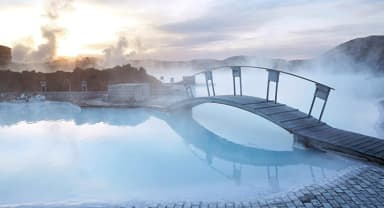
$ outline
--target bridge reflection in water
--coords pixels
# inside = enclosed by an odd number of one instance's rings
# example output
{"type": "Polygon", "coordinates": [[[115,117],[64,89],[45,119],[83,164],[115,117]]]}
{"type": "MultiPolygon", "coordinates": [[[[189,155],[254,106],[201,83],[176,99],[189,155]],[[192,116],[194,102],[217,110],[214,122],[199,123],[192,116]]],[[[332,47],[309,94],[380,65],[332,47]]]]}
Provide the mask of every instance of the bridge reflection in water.
{"type": "Polygon", "coordinates": [[[314,183],[325,176],[325,170],[341,170],[346,168],[350,165],[347,160],[341,165],[339,161],[336,161],[334,157],[313,150],[305,149],[301,149],[294,146],[292,151],[281,151],[269,150],[240,144],[220,136],[209,130],[197,122],[193,117],[191,111],[179,111],[172,113],[163,113],[154,111],[153,114],[157,117],[163,120],[182,138],[183,138],[193,154],[215,171],[238,184],[242,183],[242,173],[243,167],[253,166],[254,167],[265,167],[269,186],[273,192],[277,192],[280,190],[279,183],[279,168],[292,165],[305,165],[309,168],[307,170],[301,169],[298,171],[303,172],[308,171],[310,174],[314,183]],[[214,160],[215,158],[226,161],[232,164],[232,173],[226,173],[215,167],[214,160]],[[321,176],[315,174],[314,168],[320,169],[321,176]]]}
{"type": "Polygon", "coordinates": [[[29,122],[50,121],[58,121],[62,120],[73,121],[78,125],[87,124],[105,123],[114,126],[135,126],[145,122],[152,117],[160,119],[167,123],[169,127],[183,139],[190,152],[214,171],[237,184],[242,185],[250,185],[246,182],[243,183],[244,173],[247,169],[258,168],[265,168],[265,173],[270,191],[277,192],[280,190],[280,180],[281,174],[278,170],[285,166],[300,165],[307,166],[307,169],[300,168],[300,173],[306,172],[312,177],[312,181],[315,182],[323,177],[328,170],[335,171],[340,171],[354,164],[346,160],[341,163],[332,156],[311,150],[305,150],[295,147],[290,151],[277,151],[244,145],[222,137],[204,127],[193,118],[191,110],[170,113],[151,110],[135,109],[81,108],[65,103],[55,103],[43,102],[45,103],[17,104],[0,104],[2,109],[8,109],[0,111],[0,125],[4,126],[13,125],[23,121],[29,122]],[[227,164],[231,169],[222,169],[216,166],[218,162],[227,164]]]}

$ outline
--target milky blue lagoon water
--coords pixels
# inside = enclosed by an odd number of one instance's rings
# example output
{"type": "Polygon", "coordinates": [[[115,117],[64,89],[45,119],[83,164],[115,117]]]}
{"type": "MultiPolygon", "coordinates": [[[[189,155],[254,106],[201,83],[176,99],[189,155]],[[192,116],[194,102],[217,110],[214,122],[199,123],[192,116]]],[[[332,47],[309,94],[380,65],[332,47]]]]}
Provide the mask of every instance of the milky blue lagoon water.
{"type": "Polygon", "coordinates": [[[205,104],[194,108],[192,112],[177,115],[142,109],[120,109],[82,108],[66,103],[43,102],[39,103],[0,103],[0,204],[8,204],[58,202],[87,202],[91,201],[108,202],[139,200],[179,201],[183,200],[200,201],[234,200],[238,201],[249,200],[281,193],[310,184],[319,183],[325,179],[334,177],[348,169],[360,166],[360,163],[332,154],[301,148],[294,144],[293,136],[268,121],[244,111],[221,105],[205,104]]]}

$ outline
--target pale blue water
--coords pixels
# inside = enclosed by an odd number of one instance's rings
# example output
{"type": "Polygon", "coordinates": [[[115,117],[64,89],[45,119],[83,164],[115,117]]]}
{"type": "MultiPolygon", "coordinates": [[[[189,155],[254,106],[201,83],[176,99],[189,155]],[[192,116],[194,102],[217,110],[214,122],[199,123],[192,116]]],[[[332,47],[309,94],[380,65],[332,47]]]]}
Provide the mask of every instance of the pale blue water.
{"type": "Polygon", "coordinates": [[[301,149],[294,146],[293,136],[273,124],[247,112],[221,105],[207,104],[196,107],[191,114],[174,115],[142,109],[111,109],[81,108],[65,103],[44,102],[24,104],[0,103],[0,204],[21,204],[19,203],[108,201],[152,200],[176,201],[187,200],[211,201],[222,200],[250,200],[285,192],[306,185],[320,182],[327,178],[334,177],[350,168],[358,167],[359,163],[331,154],[301,149]]]}

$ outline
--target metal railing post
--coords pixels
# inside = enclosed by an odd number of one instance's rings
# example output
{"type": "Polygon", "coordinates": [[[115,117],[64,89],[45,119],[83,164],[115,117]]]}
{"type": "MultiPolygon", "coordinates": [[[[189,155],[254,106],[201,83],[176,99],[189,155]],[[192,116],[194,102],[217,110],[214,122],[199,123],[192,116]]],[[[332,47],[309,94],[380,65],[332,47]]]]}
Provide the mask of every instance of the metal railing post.
{"type": "Polygon", "coordinates": [[[188,97],[194,97],[193,90],[192,92],[192,87],[189,85],[184,85],[185,89],[186,89],[186,93],[188,97]]]}
{"type": "Polygon", "coordinates": [[[210,91],[208,83],[208,80],[206,76],[206,85],[208,96],[210,96],[210,91]]]}
{"type": "Polygon", "coordinates": [[[269,90],[270,82],[268,79],[267,84],[267,89],[266,100],[268,103],[269,99],[269,90]]]}
{"type": "Polygon", "coordinates": [[[195,76],[183,76],[182,79],[182,83],[183,83],[186,90],[186,92],[187,96],[191,97],[195,97],[194,96],[193,92],[192,87],[193,86],[196,84],[195,76]]]}
{"type": "Polygon", "coordinates": [[[279,84],[278,80],[275,84],[276,85],[275,88],[275,103],[277,103],[278,87],[278,82],[279,84]]]}
{"type": "Polygon", "coordinates": [[[309,118],[311,115],[314,104],[316,97],[316,93],[317,89],[316,89],[314,94],[310,108],[308,115],[309,118]]]}
{"type": "Polygon", "coordinates": [[[239,93],[241,97],[243,93],[242,92],[242,84],[241,67],[239,66],[232,66],[230,67],[232,70],[233,86],[233,92],[235,97],[237,95],[236,84],[236,77],[240,78],[239,79],[239,87],[240,92],[239,93]]]}
{"type": "Polygon", "coordinates": [[[236,95],[236,88],[235,77],[233,74],[233,91],[235,97],[236,95]]]}
{"type": "Polygon", "coordinates": [[[242,96],[243,95],[242,90],[242,78],[241,69],[240,71],[240,79],[239,77],[240,81],[239,79],[240,83],[240,96],[242,96]]]}
{"type": "Polygon", "coordinates": [[[209,83],[207,82],[211,81],[212,92],[213,96],[215,96],[215,92],[213,80],[212,71],[205,71],[204,75],[205,73],[206,86],[208,94],[208,96],[212,96],[211,95],[209,87],[209,83]]]}
{"type": "Polygon", "coordinates": [[[216,95],[214,85],[213,79],[211,79],[211,84],[213,96],[215,96],[216,95]]]}
{"type": "Polygon", "coordinates": [[[323,115],[327,102],[329,94],[329,92],[328,92],[324,101],[321,112],[319,117],[319,121],[321,121],[323,115]]]}
{"type": "Polygon", "coordinates": [[[279,82],[279,78],[280,72],[275,70],[270,69],[266,70],[268,71],[267,90],[266,100],[268,103],[269,99],[269,94],[270,82],[275,82],[275,91],[274,102],[277,103],[278,87],[279,82]]]}
{"type": "Polygon", "coordinates": [[[322,106],[320,114],[318,120],[321,121],[323,115],[327,102],[331,88],[321,84],[317,83],[316,82],[316,87],[313,99],[311,105],[308,115],[308,117],[310,117],[312,112],[313,108],[316,98],[318,98],[324,100],[323,106],[322,106]]]}

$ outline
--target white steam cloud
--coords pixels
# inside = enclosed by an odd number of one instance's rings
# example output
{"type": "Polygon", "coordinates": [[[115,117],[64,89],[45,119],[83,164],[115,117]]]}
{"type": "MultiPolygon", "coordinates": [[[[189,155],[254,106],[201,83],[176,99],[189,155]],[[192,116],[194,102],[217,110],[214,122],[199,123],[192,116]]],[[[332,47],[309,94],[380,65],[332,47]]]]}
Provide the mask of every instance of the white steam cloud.
{"type": "Polygon", "coordinates": [[[48,24],[41,26],[41,33],[46,42],[40,45],[38,45],[36,49],[29,45],[19,44],[15,45],[13,49],[13,57],[14,61],[19,62],[44,62],[53,60],[55,58],[57,49],[57,41],[59,37],[65,34],[65,29],[59,26],[56,22],[60,17],[61,13],[66,11],[70,11],[74,9],[74,0],[50,0],[46,2],[45,10],[43,16],[48,19],[48,24]]]}
{"type": "MultiPolygon", "coordinates": [[[[133,50],[130,50],[128,39],[124,36],[120,36],[116,44],[117,45],[111,46],[103,50],[104,56],[104,66],[109,67],[117,65],[122,65],[127,63],[129,58],[135,55],[137,51],[133,50]]],[[[140,46],[141,48],[141,43],[137,38],[136,44],[140,46]]]]}

